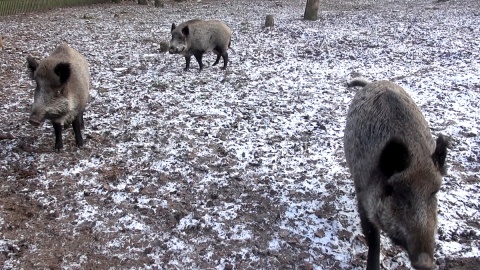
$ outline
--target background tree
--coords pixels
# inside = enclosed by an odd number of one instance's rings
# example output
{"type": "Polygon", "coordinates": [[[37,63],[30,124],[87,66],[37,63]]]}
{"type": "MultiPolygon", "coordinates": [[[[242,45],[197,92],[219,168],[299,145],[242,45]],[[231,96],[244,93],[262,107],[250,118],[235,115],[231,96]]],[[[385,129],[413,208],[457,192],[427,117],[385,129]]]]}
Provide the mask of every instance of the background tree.
{"type": "Polygon", "coordinates": [[[164,7],[164,4],[163,0],[155,0],[154,2],[154,6],[157,7],[164,7]]]}
{"type": "Polygon", "coordinates": [[[317,20],[318,18],[319,0],[307,0],[304,16],[304,19],[307,20],[317,20]]]}

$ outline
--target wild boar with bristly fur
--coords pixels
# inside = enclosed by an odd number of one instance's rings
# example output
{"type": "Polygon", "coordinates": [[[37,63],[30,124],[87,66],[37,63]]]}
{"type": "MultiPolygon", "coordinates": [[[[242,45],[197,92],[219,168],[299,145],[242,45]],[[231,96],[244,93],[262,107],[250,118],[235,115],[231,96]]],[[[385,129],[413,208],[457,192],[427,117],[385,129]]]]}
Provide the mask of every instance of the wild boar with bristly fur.
{"type": "Polygon", "coordinates": [[[177,26],[173,22],[171,29],[171,33],[172,37],[170,43],[170,47],[169,52],[172,54],[181,54],[185,57],[186,63],[185,71],[189,69],[192,54],[196,59],[199,65],[200,72],[204,66],[202,60],[203,54],[212,51],[217,55],[216,61],[214,62],[213,66],[218,65],[221,56],[223,58],[224,64],[221,69],[226,69],[228,61],[228,54],[227,50],[230,48],[232,31],[225,23],[217,20],[205,20],[195,19],[183,23],[177,26]]]}
{"type": "Polygon", "coordinates": [[[436,194],[440,188],[445,169],[445,163],[447,152],[447,140],[440,134],[435,143],[426,120],[410,96],[398,85],[388,81],[369,82],[361,79],[354,79],[348,84],[352,86],[361,86],[349,106],[344,135],[344,146],[347,164],[353,177],[362,229],[366,237],[368,248],[367,270],[379,269],[380,247],[380,230],[384,231],[393,242],[403,247],[408,253],[412,266],[417,269],[434,269],[434,243],[437,220],[437,203],[436,194]]]}
{"type": "Polygon", "coordinates": [[[54,128],[55,136],[55,149],[59,150],[63,147],[62,134],[62,126],[72,124],[75,136],[75,140],[78,147],[83,146],[83,139],[81,134],[81,130],[84,126],[83,119],[83,114],[88,101],[89,95],[90,74],[87,61],[81,54],[66,44],[64,43],[59,46],[46,58],[39,61],[31,56],[27,56],[27,63],[31,76],[36,82],[36,86],[34,94],[34,101],[31,110],[29,121],[33,126],[40,126],[47,119],[51,120],[54,128]]]}

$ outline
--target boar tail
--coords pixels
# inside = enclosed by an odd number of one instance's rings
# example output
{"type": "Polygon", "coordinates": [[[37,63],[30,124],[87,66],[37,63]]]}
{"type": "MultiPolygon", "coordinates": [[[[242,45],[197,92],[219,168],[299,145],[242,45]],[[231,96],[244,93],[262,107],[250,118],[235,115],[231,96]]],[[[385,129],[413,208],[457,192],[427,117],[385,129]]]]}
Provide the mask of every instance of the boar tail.
{"type": "Polygon", "coordinates": [[[355,78],[346,83],[348,87],[353,87],[358,86],[363,87],[370,83],[369,81],[363,78],[355,78]]]}
{"type": "Polygon", "coordinates": [[[236,51],[232,48],[231,47],[231,38],[228,45],[228,49],[229,49],[234,53],[236,54],[236,51]]]}

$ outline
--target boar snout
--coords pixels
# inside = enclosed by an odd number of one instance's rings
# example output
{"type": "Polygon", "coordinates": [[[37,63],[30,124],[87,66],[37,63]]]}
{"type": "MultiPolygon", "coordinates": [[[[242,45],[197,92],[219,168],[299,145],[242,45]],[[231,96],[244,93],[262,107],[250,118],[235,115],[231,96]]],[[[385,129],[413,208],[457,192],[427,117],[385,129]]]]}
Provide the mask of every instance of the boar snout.
{"type": "Polygon", "coordinates": [[[407,246],[404,246],[406,249],[413,268],[425,270],[434,268],[434,260],[433,258],[435,242],[436,220],[436,202],[436,198],[432,198],[430,204],[423,205],[419,202],[419,209],[416,210],[417,214],[414,219],[418,222],[416,226],[410,227],[409,231],[410,231],[407,242],[407,246]],[[430,209],[426,211],[425,209],[430,209]]]}
{"type": "Polygon", "coordinates": [[[432,257],[426,253],[422,253],[414,260],[410,260],[412,261],[411,263],[412,265],[415,269],[428,270],[434,269],[434,261],[432,257]]]}
{"type": "Polygon", "coordinates": [[[30,124],[37,127],[40,126],[41,122],[36,119],[30,118],[29,121],[30,124]]]}
{"type": "Polygon", "coordinates": [[[29,118],[29,123],[34,126],[37,127],[41,125],[44,121],[44,120],[41,114],[34,112],[33,111],[29,118]]]}
{"type": "Polygon", "coordinates": [[[169,51],[170,54],[177,54],[183,52],[183,50],[186,48],[184,47],[170,46],[169,51]]]}

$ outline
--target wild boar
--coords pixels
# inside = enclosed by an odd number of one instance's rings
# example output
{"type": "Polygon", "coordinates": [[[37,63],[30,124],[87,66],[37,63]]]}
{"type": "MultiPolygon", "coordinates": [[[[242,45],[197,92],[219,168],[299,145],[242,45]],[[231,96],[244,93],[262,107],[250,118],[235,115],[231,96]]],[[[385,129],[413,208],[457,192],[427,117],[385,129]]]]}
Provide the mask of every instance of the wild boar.
{"type": "Polygon", "coordinates": [[[349,86],[363,86],[355,95],[349,107],[344,135],[344,147],[347,164],[353,178],[362,230],[367,240],[368,249],[367,270],[379,269],[380,247],[380,230],[384,231],[394,243],[404,248],[408,253],[412,266],[417,269],[434,269],[434,242],[437,218],[437,202],[436,195],[441,185],[442,178],[446,171],[447,140],[441,134],[434,143],[428,124],[422,113],[408,94],[398,85],[388,81],[368,82],[361,79],[354,79],[349,86]]]}
{"type": "Polygon", "coordinates": [[[227,50],[231,47],[231,38],[232,32],[230,28],[222,22],[217,20],[203,20],[195,19],[183,23],[177,26],[173,22],[171,29],[171,33],[172,37],[170,43],[170,47],[169,52],[172,54],[181,54],[185,57],[186,63],[185,71],[189,69],[192,54],[196,59],[199,65],[199,71],[203,69],[202,57],[204,53],[212,51],[217,55],[216,61],[214,62],[213,66],[218,65],[221,56],[223,58],[224,64],[221,69],[226,69],[228,61],[228,54],[227,50]]]}
{"type": "Polygon", "coordinates": [[[62,126],[72,124],[75,136],[76,145],[79,147],[83,146],[83,139],[80,131],[84,127],[83,114],[87,104],[89,96],[90,75],[87,61],[81,54],[66,44],[64,42],[52,52],[49,57],[39,61],[30,56],[27,57],[27,63],[31,76],[36,82],[36,87],[34,93],[34,100],[31,110],[29,121],[33,126],[40,126],[47,119],[51,120],[55,134],[55,148],[58,152],[63,146],[62,135],[62,126]]]}

